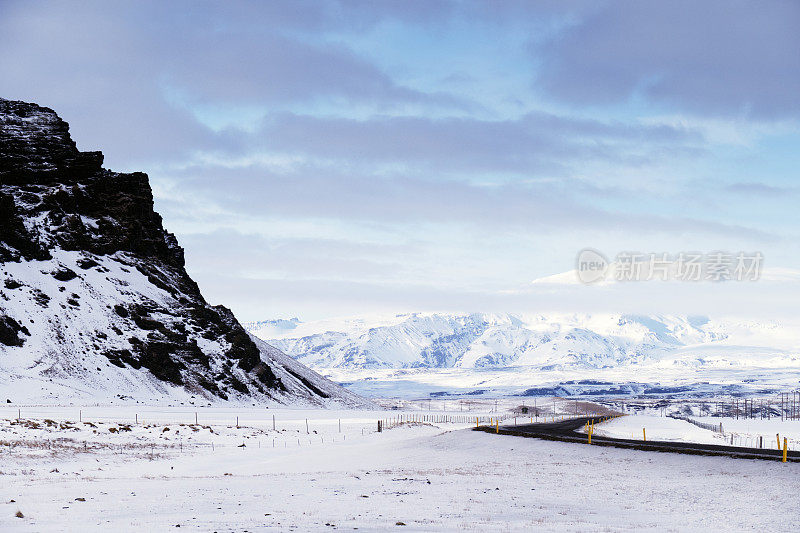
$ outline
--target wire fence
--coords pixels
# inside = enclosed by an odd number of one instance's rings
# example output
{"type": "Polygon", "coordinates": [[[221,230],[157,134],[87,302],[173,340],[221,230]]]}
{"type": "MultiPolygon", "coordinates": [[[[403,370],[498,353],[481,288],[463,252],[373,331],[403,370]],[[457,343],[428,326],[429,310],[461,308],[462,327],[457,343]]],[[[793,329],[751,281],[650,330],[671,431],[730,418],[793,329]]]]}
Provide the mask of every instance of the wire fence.
{"type": "Polygon", "coordinates": [[[687,416],[677,415],[672,415],[669,417],[676,419],[685,421],[698,427],[724,435],[724,432],[722,422],[718,424],[713,424],[701,422],[693,419],[687,416]]]}

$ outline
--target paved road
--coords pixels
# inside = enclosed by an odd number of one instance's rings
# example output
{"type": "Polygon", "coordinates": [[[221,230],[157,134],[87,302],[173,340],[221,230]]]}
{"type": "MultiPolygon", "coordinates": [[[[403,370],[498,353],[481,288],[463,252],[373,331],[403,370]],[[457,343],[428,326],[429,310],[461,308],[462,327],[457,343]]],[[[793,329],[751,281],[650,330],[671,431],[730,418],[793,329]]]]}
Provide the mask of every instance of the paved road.
{"type": "MultiPolygon", "coordinates": [[[[628,439],[621,439],[592,435],[592,445],[603,446],[609,446],[641,450],[699,455],[711,455],[750,459],[781,460],[782,452],[772,449],[747,448],[721,445],[698,444],[685,442],[647,441],[628,439]]],[[[503,425],[499,427],[499,434],[559,441],[580,443],[587,444],[587,434],[577,433],[577,429],[583,428],[591,417],[579,418],[549,423],[540,423],[513,425],[503,425]]],[[[788,451],[786,460],[794,462],[800,462],[800,451],[788,451]]],[[[474,429],[494,434],[496,431],[494,427],[483,426],[474,429]]]]}

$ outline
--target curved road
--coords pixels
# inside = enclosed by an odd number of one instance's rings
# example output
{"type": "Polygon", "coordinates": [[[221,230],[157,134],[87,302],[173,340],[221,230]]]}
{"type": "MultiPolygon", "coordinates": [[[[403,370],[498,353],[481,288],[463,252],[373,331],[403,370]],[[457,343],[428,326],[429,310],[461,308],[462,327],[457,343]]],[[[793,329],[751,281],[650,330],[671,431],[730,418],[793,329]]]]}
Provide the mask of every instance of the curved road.
{"type": "MultiPolygon", "coordinates": [[[[681,453],[685,454],[721,456],[750,459],[762,459],[776,461],[781,461],[782,451],[771,449],[748,448],[720,445],[699,444],[684,442],[656,441],[647,441],[628,439],[622,439],[592,435],[592,445],[605,446],[651,451],[681,453]]],[[[498,434],[567,442],[571,442],[587,444],[588,435],[576,432],[586,425],[587,421],[594,419],[596,424],[598,419],[594,417],[583,417],[556,422],[513,425],[503,425],[499,427],[498,434]]],[[[787,451],[787,461],[800,462],[800,451],[787,451]]],[[[492,426],[481,426],[472,430],[483,431],[494,434],[497,430],[492,426]]]]}

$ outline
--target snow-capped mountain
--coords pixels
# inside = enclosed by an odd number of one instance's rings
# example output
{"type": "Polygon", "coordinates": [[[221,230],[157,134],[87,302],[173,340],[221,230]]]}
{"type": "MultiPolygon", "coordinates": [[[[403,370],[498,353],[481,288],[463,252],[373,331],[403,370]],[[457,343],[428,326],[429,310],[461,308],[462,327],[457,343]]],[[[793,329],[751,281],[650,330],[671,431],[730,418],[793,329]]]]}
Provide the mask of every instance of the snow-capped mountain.
{"type": "Polygon", "coordinates": [[[184,269],[184,253],[174,236],[163,229],[161,217],[153,210],[153,198],[147,175],[140,173],[118,173],[102,168],[103,157],[101,152],[79,152],[69,134],[68,126],[53,110],[28,103],[0,99],[0,394],[16,401],[29,401],[124,397],[145,400],[162,398],[276,402],[287,403],[361,405],[365,401],[302,366],[273,347],[249,335],[226,307],[209,305],[184,269]]]}
{"type": "MultiPolygon", "coordinates": [[[[277,332],[272,328],[263,328],[264,322],[244,325],[254,334],[266,340],[310,367],[320,369],[371,369],[450,368],[481,369],[526,366],[545,370],[598,369],[647,364],[663,364],[664,360],[702,351],[700,347],[726,347],[729,352],[732,345],[769,346],[777,353],[800,346],[793,330],[773,324],[751,322],[715,321],[702,317],[611,315],[541,315],[412,313],[379,319],[359,318],[304,323],[293,320],[293,327],[277,332]]],[[[743,350],[743,359],[750,352],[743,350]]]]}

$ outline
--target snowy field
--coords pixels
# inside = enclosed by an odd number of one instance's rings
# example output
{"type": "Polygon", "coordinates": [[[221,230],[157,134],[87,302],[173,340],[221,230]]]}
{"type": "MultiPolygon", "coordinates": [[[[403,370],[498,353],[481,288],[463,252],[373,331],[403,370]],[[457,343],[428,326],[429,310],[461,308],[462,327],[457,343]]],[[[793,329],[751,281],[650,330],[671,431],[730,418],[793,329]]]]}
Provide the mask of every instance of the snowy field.
{"type": "MultiPolygon", "coordinates": [[[[354,369],[320,368],[314,369],[334,382],[344,384],[349,390],[366,397],[377,397],[390,395],[411,398],[443,393],[458,395],[474,394],[480,390],[488,397],[503,395],[522,395],[526,389],[541,387],[557,387],[575,380],[575,369],[569,368],[546,370],[535,367],[519,367],[502,368],[370,369],[362,370],[354,369]]],[[[632,383],[651,386],[688,387],[691,393],[705,394],[709,397],[725,394],[724,387],[734,387],[748,394],[756,395],[758,390],[791,391],[800,381],[800,370],[797,366],[776,368],[732,364],[719,368],[694,367],[690,364],[679,363],[668,367],[653,365],[590,369],[593,380],[602,382],[615,389],[632,383]]],[[[578,394],[598,387],[576,385],[568,386],[569,391],[561,394],[578,394]]]]}
{"type": "Polygon", "coordinates": [[[778,419],[768,420],[715,417],[693,418],[693,420],[716,426],[722,423],[723,433],[709,431],[683,420],[652,415],[637,415],[618,418],[595,425],[594,434],[608,437],[641,440],[645,429],[647,440],[661,441],[690,442],[704,444],[729,445],[745,447],[759,447],[759,436],[764,448],[777,449],[776,435],[780,434],[781,446],[784,436],[788,438],[788,450],[800,450],[800,421],[782,421],[778,419]]]}
{"type": "Polygon", "coordinates": [[[616,438],[642,440],[644,428],[648,440],[659,441],[691,442],[705,444],[726,444],[721,435],[693,425],[685,421],[666,417],[650,416],[626,416],[594,425],[594,435],[616,438]]]}
{"type": "MultiPolygon", "coordinates": [[[[614,449],[472,432],[466,423],[415,422],[376,433],[376,420],[408,416],[446,416],[437,411],[297,411],[285,409],[210,408],[198,410],[198,424],[194,424],[194,410],[133,407],[123,414],[118,407],[103,408],[41,407],[16,422],[16,410],[6,407],[0,427],[0,531],[140,531],[179,528],[200,531],[248,531],[271,530],[324,531],[335,529],[431,531],[466,530],[624,531],[650,529],[666,531],[731,529],[780,530],[800,520],[795,487],[800,465],[614,449]],[[276,414],[276,430],[272,431],[272,414],[276,414]]],[[[604,425],[604,430],[616,424],[659,417],[630,416],[604,425]]]]}
{"type": "Polygon", "coordinates": [[[784,437],[788,437],[788,449],[793,450],[800,450],[800,420],[761,419],[743,418],[737,419],[731,418],[701,417],[692,419],[703,423],[716,424],[722,423],[728,444],[730,444],[730,434],[734,435],[734,444],[744,446],[757,446],[758,438],[762,437],[765,448],[776,448],[776,435],[780,435],[781,442],[784,437]]]}

